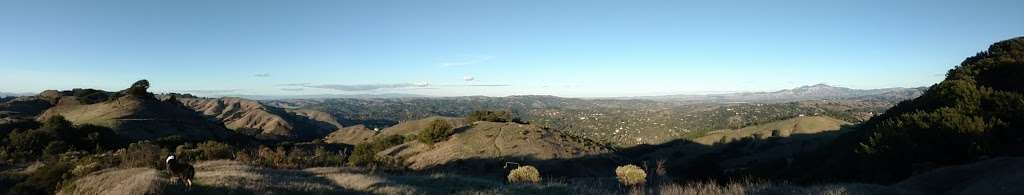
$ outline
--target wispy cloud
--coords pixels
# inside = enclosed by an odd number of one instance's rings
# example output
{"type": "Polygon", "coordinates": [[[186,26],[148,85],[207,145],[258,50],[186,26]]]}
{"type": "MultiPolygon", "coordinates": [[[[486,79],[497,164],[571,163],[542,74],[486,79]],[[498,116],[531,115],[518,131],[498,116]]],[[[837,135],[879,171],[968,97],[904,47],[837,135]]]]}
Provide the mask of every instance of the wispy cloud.
{"type": "Polygon", "coordinates": [[[433,86],[442,87],[504,87],[511,86],[513,85],[505,84],[450,84],[446,85],[435,85],[433,86]]]}
{"type": "Polygon", "coordinates": [[[282,88],[279,90],[286,91],[302,91],[305,89],[303,88],[282,88]]]}
{"type": "Polygon", "coordinates": [[[465,86],[511,86],[513,85],[503,84],[470,84],[468,85],[465,86]]]}
{"type": "Polygon", "coordinates": [[[301,87],[311,85],[311,83],[288,83],[284,84],[279,84],[276,86],[280,86],[297,87],[301,87]]]}
{"type": "Polygon", "coordinates": [[[258,77],[268,77],[272,76],[268,73],[258,73],[260,74],[256,74],[253,76],[258,77]]]}
{"type": "Polygon", "coordinates": [[[177,91],[188,93],[207,94],[215,94],[232,93],[241,91],[243,90],[237,89],[208,89],[204,90],[179,90],[177,91]]]}
{"type": "Polygon", "coordinates": [[[405,83],[383,84],[372,84],[350,85],[335,84],[313,85],[306,85],[303,87],[326,89],[338,90],[343,91],[365,91],[383,89],[392,89],[415,88],[422,88],[430,86],[429,83],[422,82],[420,83],[405,83]]]}
{"type": "Polygon", "coordinates": [[[451,67],[466,66],[482,64],[494,59],[494,56],[465,56],[467,57],[462,57],[455,59],[448,60],[440,63],[440,67],[451,67]]]}

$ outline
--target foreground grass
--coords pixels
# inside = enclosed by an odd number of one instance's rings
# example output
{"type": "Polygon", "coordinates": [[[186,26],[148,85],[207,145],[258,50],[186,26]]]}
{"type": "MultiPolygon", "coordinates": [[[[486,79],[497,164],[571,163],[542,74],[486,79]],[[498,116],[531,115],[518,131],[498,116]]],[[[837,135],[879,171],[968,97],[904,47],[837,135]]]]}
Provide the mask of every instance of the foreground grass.
{"type": "Polygon", "coordinates": [[[691,195],[732,195],[755,194],[780,194],[809,195],[813,194],[834,195],[863,195],[886,194],[918,194],[913,192],[897,188],[870,184],[831,184],[808,186],[798,186],[781,183],[777,183],[758,181],[742,181],[740,182],[733,182],[726,184],[719,184],[711,182],[699,182],[683,184],[672,184],[660,186],[650,189],[644,189],[634,190],[629,194],[668,194],[691,195]]]}
{"type": "Polygon", "coordinates": [[[706,182],[679,184],[652,185],[632,189],[619,186],[613,178],[584,178],[568,180],[551,179],[539,184],[508,184],[498,178],[484,178],[445,174],[374,174],[358,168],[342,167],[326,167],[297,170],[283,170],[249,166],[236,161],[219,160],[197,163],[196,185],[191,189],[185,189],[180,185],[168,179],[165,173],[148,168],[110,169],[94,173],[66,185],[58,194],[532,194],[677,194],[690,195],[791,194],[915,194],[899,188],[866,184],[833,184],[809,186],[798,186],[781,183],[754,181],[746,181],[721,184],[706,182]]]}

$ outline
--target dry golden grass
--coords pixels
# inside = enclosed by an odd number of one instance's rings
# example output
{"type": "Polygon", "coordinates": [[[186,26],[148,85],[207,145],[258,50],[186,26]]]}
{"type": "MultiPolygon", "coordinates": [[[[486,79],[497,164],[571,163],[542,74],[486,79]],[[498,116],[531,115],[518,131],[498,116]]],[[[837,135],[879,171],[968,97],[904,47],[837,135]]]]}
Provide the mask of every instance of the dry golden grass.
{"type": "Polygon", "coordinates": [[[324,176],[335,184],[343,188],[354,191],[365,192],[376,194],[418,194],[418,193],[415,187],[407,185],[395,183],[391,181],[379,176],[355,173],[332,173],[324,175],[324,176]]]}
{"type": "Polygon", "coordinates": [[[648,191],[633,191],[631,194],[653,193],[660,194],[693,195],[734,195],[757,194],[772,194],[815,195],[819,194],[828,195],[859,195],[888,194],[916,194],[916,193],[897,188],[868,184],[832,184],[803,187],[781,183],[777,183],[754,181],[743,181],[741,182],[734,182],[723,185],[710,182],[699,182],[683,184],[670,184],[657,187],[648,191]]]}
{"type": "Polygon", "coordinates": [[[496,178],[472,177],[440,173],[430,174],[407,173],[397,174],[373,174],[359,168],[345,167],[326,167],[297,170],[282,170],[250,166],[236,161],[218,160],[197,163],[196,184],[189,192],[166,178],[166,174],[151,168],[118,168],[105,170],[90,174],[66,185],[58,194],[347,194],[356,193],[379,194],[626,194],[693,194],[728,195],[751,194],[914,194],[903,189],[869,184],[834,184],[807,186],[797,186],[788,184],[757,181],[744,181],[725,184],[702,182],[679,184],[650,185],[630,191],[617,187],[615,178],[601,178],[539,181],[539,172],[534,168],[527,166],[519,168],[520,172],[529,172],[529,179],[521,178],[515,180],[532,182],[507,184],[496,178]]]}
{"type": "Polygon", "coordinates": [[[171,183],[166,177],[162,177],[155,169],[147,168],[130,168],[128,169],[109,169],[93,173],[75,181],[57,193],[60,194],[105,194],[116,195],[161,194],[165,186],[171,183]]]}
{"type": "Polygon", "coordinates": [[[298,170],[278,170],[248,166],[236,161],[218,160],[216,161],[207,161],[196,164],[196,182],[202,185],[216,188],[237,189],[256,192],[333,192],[342,190],[325,179],[315,176],[311,173],[298,170]]]}

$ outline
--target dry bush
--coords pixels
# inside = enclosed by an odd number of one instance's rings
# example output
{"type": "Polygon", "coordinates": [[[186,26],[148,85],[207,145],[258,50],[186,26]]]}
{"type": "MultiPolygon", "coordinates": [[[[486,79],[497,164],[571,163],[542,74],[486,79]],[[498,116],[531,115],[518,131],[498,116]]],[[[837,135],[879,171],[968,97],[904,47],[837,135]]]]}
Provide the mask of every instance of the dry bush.
{"type": "MultiPolygon", "coordinates": [[[[79,177],[84,176],[97,171],[109,168],[116,167],[118,164],[117,159],[110,153],[100,153],[102,154],[88,155],[77,159],[79,160],[73,160],[74,163],[71,172],[74,177],[79,177]]],[[[62,159],[62,162],[72,162],[72,160],[66,160],[62,159]]]]}
{"type": "Polygon", "coordinates": [[[233,159],[234,151],[233,147],[227,144],[222,143],[214,141],[207,141],[197,145],[197,149],[201,152],[201,159],[205,160],[226,159],[233,159]]]}
{"type": "Polygon", "coordinates": [[[230,145],[214,141],[206,141],[196,145],[190,144],[178,145],[175,150],[175,153],[178,158],[184,160],[209,160],[230,159],[234,159],[236,154],[234,148],[230,145]]]}
{"type": "Polygon", "coordinates": [[[541,180],[540,173],[535,167],[526,165],[528,166],[522,166],[517,168],[513,170],[508,174],[507,178],[510,183],[539,183],[541,180]]]}
{"type": "Polygon", "coordinates": [[[279,146],[275,149],[265,146],[261,146],[254,150],[250,149],[242,150],[234,153],[234,159],[248,164],[261,166],[278,168],[293,169],[308,167],[325,166],[339,166],[343,164],[346,157],[345,151],[335,151],[333,152],[322,146],[318,146],[314,148],[292,147],[289,149],[279,146]]]}
{"type": "Polygon", "coordinates": [[[147,141],[141,141],[143,142],[132,143],[126,148],[117,151],[117,155],[121,160],[121,166],[126,168],[137,167],[147,167],[161,169],[164,162],[163,157],[169,153],[168,151],[162,149],[158,146],[147,141]]]}
{"type": "Polygon", "coordinates": [[[617,167],[615,171],[617,178],[621,184],[628,186],[633,186],[640,185],[646,182],[647,175],[645,171],[639,167],[635,165],[629,164],[631,165],[626,165],[617,167]]]}

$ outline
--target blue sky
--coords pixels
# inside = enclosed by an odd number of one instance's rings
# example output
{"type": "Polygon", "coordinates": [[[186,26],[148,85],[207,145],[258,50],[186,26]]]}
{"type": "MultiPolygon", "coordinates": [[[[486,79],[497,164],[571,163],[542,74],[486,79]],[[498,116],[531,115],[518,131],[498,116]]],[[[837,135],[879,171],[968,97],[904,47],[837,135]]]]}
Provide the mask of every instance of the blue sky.
{"type": "Polygon", "coordinates": [[[210,96],[230,94],[277,95],[405,93],[441,96],[482,95],[495,96],[537,94],[577,97],[650,95],[734,91],[767,91],[820,83],[856,88],[910,87],[927,86],[940,81],[947,70],[996,41],[1024,35],[1024,1],[613,1],[499,1],[495,0],[437,1],[249,1],[159,1],[137,0],[113,1],[0,1],[0,91],[33,93],[46,89],[94,88],[113,90],[123,89],[138,79],[150,79],[155,92],[188,92],[210,96]]]}

